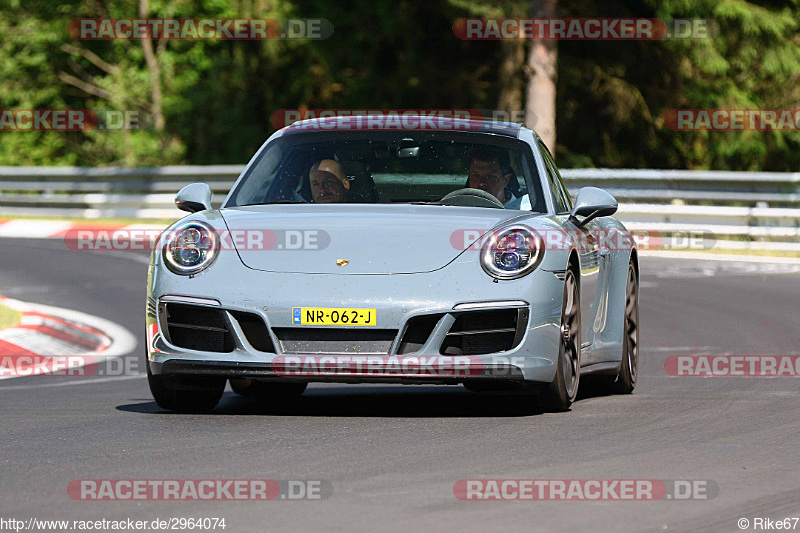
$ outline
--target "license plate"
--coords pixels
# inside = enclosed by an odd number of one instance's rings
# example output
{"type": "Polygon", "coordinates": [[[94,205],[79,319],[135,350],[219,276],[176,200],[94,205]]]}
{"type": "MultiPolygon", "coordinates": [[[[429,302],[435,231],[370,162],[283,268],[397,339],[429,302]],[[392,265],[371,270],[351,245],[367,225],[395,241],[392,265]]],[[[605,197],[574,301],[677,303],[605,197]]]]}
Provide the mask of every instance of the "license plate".
{"type": "Polygon", "coordinates": [[[328,308],[306,307],[293,307],[292,312],[293,324],[300,325],[340,325],[363,326],[376,326],[376,309],[358,308],[328,308]]]}

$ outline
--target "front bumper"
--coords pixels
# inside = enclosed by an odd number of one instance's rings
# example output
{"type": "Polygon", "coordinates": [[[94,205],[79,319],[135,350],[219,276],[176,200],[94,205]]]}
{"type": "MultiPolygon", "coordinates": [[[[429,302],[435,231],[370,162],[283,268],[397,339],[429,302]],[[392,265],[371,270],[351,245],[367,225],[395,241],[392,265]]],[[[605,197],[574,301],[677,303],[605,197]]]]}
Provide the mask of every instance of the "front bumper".
{"type": "Polygon", "coordinates": [[[493,282],[474,260],[456,262],[436,272],[404,275],[347,275],[268,273],[226,263],[221,256],[213,266],[193,278],[178,276],[157,265],[151,265],[148,284],[148,364],[152,374],[183,376],[200,375],[234,378],[274,379],[284,381],[367,383],[463,383],[473,381],[537,382],[548,383],[553,380],[558,353],[561,304],[564,284],[552,272],[536,271],[518,280],[493,282]],[[333,350],[311,344],[309,350],[296,350],[280,337],[287,332],[299,333],[303,328],[292,323],[292,307],[340,307],[377,309],[377,325],[373,328],[333,328],[339,331],[385,331],[392,338],[384,344],[361,339],[362,343],[338,344],[333,350]],[[230,337],[221,352],[187,348],[171,341],[165,309],[177,296],[197,299],[192,304],[218,312],[230,337]],[[517,327],[510,346],[487,353],[458,353],[464,346],[456,347],[453,354],[446,346],[455,324],[465,313],[484,312],[517,314],[517,327]],[[246,333],[240,320],[244,313],[263,322],[270,342],[254,347],[252,332],[246,333]],[[431,316],[432,327],[417,344],[405,345],[403,339],[415,320],[431,316]]]}
{"type": "Polygon", "coordinates": [[[456,384],[469,382],[485,384],[489,387],[500,382],[513,388],[523,389],[526,385],[521,369],[511,365],[496,364],[490,367],[485,367],[479,364],[462,369],[457,373],[450,375],[433,366],[426,367],[423,365],[385,364],[380,371],[365,367],[363,372],[356,372],[352,365],[326,366],[321,373],[318,368],[314,373],[301,370],[297,373],[287,372],[283,364],[276,370],[270,363],[189,360],[182,359],[169,359],[162,363],[152,361],[148,363],[153,374],[178,378],[198,376],[209,377],[256,379],[266,381],[301,382],[376,383],[415,384],[456,384]],[[389,370],[390,366],[401,366],[405,371],[396,372],[389,370]]]}

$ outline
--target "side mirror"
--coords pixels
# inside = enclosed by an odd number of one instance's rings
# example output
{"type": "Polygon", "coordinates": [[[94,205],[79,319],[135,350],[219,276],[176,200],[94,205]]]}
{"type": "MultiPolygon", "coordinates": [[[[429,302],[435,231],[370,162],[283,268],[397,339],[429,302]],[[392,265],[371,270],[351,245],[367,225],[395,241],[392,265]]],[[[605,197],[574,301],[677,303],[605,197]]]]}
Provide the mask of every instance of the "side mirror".
{"type": "Polygon", "coordinates": [[[175,203],[178,209],[190,212],[191,213],[211,209],[211,203],[212,193],[209,186],[204,183],[193,183],[182,188],[177,194],[175,198],[175,203]]]}
{"type": "Polygon", "coordinates": [[[579,192],[573,209],[569,219],[573,224],[580,228],[596,217],[609,216],[615,213],[618,208],[618,204],[615,198],[609,193],[603,189],[592,187],[584,187],[579,192]],[[586,217],[579,221],[577,216],[586,217]]]}

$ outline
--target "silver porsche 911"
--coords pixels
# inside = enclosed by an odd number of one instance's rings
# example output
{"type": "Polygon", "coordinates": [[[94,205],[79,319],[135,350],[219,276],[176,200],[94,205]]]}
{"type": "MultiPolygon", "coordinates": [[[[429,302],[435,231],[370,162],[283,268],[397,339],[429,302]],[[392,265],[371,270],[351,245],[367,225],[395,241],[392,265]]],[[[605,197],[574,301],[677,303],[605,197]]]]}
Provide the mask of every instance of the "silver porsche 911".
{"type": "Polygon", "coordinates": [[[211,207],[211,191],[206,184],[191,184],[177,193],[176,205],[191,214],[166,229],[151,257],[148,275],[147,328],[147,371],[151,393],[162,408],[181,411],[208,411],[218,404],[228,379],[235,393],[276,401],[301,395],[309,382],[432,384],[462,384],[471,391],[513,394],[551,410],[566,410],[575,401],[581,376],[591,376],[612,392],[629,393],[635,388],[638,366],[638,267],[636,246],[628,230],[612,216],[618,202],[602,189],[584,187],[573,202],[548,150],[534,131],[518,124],[410,116],[394,122],[340,117],[299,122],[275,133],[255,154],[218,210],[211,207]]]}

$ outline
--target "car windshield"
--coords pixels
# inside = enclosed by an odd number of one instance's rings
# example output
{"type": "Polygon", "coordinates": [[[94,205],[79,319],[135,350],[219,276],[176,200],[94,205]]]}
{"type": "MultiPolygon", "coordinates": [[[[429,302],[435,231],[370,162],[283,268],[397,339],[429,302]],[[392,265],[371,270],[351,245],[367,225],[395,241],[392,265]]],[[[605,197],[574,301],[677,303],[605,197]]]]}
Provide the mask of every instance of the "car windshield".
{"type": "Polygon", "coordinates": [[[546,208],[540,182],[529,146],[524,141],[500,135],[429,132],[351,132],[321,133],[280,136],[262,150],[230,196],[226,207],[283,203],[405,203],[514,209],[526,211],[545,212],[546,208]]]}

